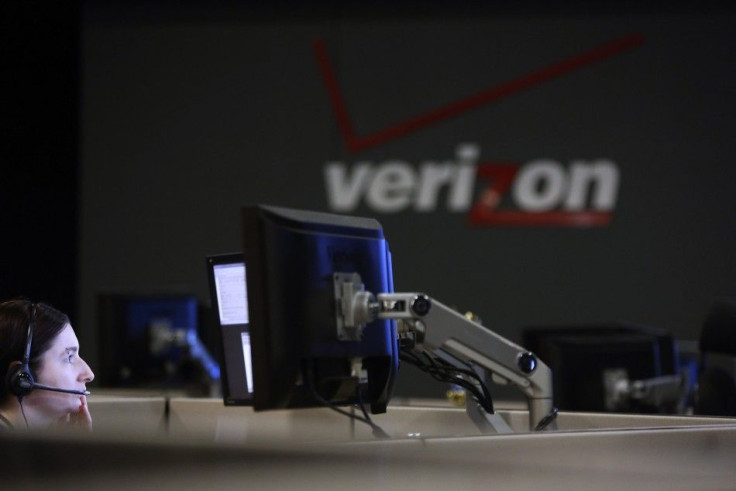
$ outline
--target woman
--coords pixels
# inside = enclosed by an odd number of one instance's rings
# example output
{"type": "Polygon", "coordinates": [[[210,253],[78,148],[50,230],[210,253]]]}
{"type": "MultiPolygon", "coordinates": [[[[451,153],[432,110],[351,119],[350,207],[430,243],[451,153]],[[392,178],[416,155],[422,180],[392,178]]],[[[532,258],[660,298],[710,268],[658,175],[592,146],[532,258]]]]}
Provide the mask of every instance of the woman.
{"type": "Polygon", "coordinates": [[[12,300],[0,303],[0,371],[5,370],[4,383],[0,385],[0,430],[13,429],[41,429],[59,425],[64,426],[75,426],[91,430],[93,421],[88,410],[85,392],[87,383],[93,380],[94,374],[79,354],[79,344],[68,317],[61,312],[46,304],[34,304],[26,300],[12,300]],[[30,354],[25,361],[26,352],[30,347],[30,354]]]}

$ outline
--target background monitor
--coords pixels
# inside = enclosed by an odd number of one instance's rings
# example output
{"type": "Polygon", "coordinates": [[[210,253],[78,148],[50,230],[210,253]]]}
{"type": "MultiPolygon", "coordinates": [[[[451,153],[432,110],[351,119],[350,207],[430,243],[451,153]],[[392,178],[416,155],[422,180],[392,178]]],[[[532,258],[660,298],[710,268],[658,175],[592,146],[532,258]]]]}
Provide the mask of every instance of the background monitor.
{"type": "MultiPolygon", "coordinates": [[[[253,401],[256,410],[364,403],[375,413],[385,412],[398,368],[398,350],[395,321],[374,320],[365,327],[361,340],[338,341],[333,273],[359,273],[367,290],[376,293],[394,291],[390,253],[382,228],[376,220],[266,206],[247,206],[242,209],[243,240],[249,307],[249,326],[252,351],[254,388],[253,401]]],[[[232,367],[226,362],[228,376],[232,367]]]]}
{"type": "Polygon", "coordinates": [[[196,296],[187,294],[103,293],[98,296],[98,323],[100,327],[99,346],[100,362],[96,368],[98,382],[103,386],[120,387],[145,387],[149,386],[175,388],[184,386],[200,378],[190,362],[188,347],[182,343],[164,342],[176,331],[185,336],[196,337],[198,330],[198,305],[196,296]]]}
{"type": "Polygon", "coordinates": [[[700,354],[697,393],[694,406],[694,413],[701,415],[736,416],[736,298],[728,297],[719,297],[714,300],[703,323],[699,344],[700,354]]]}
{"type": "Polygon", "coordinates": [[[222,350],[220,359],[226,368],[221,377],[224,402],[229,405],[247,405],[252,403],[253,393],[253,376],[251,358],[251,348],[249,327],[248,294],[246,282],[246,267],[242,253],[211,256],[207,258],[207,264],[213,310],[220,332],[222,350]]]}
{"type": "MultiPolygon", "coordinates": [[[[523,345],[536,354],[551,368],[553,375],[554,403],[560,410],[583,411],[608,411],[605,378],[607,374],[625,373],[628,380],[647,380],[680,373],[676,341],[669,333],[661,329],[621,322],[620,323],[570,326],[528,327],[523,330],[523,345]]],[[[621,410],[627,412],[674,412],[675,406],[663,407],[640,401],[630,401],[628,406],[621,410]]]]}

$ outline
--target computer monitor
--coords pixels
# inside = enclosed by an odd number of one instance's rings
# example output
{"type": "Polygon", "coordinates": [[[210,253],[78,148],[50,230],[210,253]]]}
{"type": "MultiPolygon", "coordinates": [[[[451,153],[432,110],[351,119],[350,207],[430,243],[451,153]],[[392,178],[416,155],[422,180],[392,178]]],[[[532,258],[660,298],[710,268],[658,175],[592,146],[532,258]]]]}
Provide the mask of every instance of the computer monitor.
{"type": "MultiPolygon", "coordinates": [[[[523,328],[523,345],[535,353],[549,365],[553,372],[554,400],[555,406],[562,410],[581,411],[611,411],[608,389],[605,382],[607,375],[624,374],[627,381],[648,380],[679,374],[677,348],[674,338],[665,330],[623,322],[618,323],[568,326],[539,326],[523,328]]],[[[645,400],[631,400],[617,410],[631,412],[662,412],[664,403],[655,405],[645,400]]],[[[676,399],[666,404],[677,404],[676,399]]]]}
{"type": "Polygon", "coordinates": [[[185,366],[188,356],[187,347],[174,343],[159,342],[174,330],[186,332],[188,336],[196,337],[198,329],[198,303],[195,295],[185,294],[112,293],[106,292],[98,295],[97,313],[100,330],[99,342],[100,362],[96,369],[98,380],[103,385],[113,387],[137,387],[154,386],[175,387],[187,384],[189,375],[185,366]]]}
{"type": "Polygon", "coordinates": [[[246,267],[242,253],[215,255],[207,257],[207,266],[213,310],[219,327],[222,348],[221,359],[226,368],[221,375],[223,398],[227,405],[252,405],[253,393],[253,378],[249,324],[248,295],[246,281],[246,267]]]}
{"type": "MultiPolygon", "coordinates": [[[[380,223],[371,219],[252,204],[242,209],[242,227],[249,317],[248,324],[252,349],[253,377],[253,405],[256,410],[343,405],[363,403],[374,413],[385,412],[398,368],[398,349],[395,320],[376,320],[365,325],[360,339],[340,340],[338,334],[334,273],[358,273],[368,292],[393,292],[393,283],[390,252],[380,223]]],[[[226,373],[239,369],[226,361],[226,373]]]]}

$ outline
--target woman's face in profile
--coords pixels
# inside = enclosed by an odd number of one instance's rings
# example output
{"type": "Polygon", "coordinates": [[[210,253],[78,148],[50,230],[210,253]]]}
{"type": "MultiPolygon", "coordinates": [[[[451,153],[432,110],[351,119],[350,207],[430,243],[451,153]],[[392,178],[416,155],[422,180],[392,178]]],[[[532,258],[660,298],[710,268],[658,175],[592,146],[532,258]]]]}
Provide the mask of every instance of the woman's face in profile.
{"type": "MultiPolygon", "coordinates": [[[[69,389],[82,391],[86,390],[86,383],[91,382],[94,377],[92,370],[80,356],[79,342],[71,325],[67,324],[64,328],[54,339],[49,349],[41,355],[40,367],[36,374],[36,381],[41,384],[64,389],[69,389]]],[[[61,418],[68,414],[78,412],[86,396],[45,391],[41,390],[36,390],[23,401],[33,405],[44,412],[48,417],[61,418]]]]}

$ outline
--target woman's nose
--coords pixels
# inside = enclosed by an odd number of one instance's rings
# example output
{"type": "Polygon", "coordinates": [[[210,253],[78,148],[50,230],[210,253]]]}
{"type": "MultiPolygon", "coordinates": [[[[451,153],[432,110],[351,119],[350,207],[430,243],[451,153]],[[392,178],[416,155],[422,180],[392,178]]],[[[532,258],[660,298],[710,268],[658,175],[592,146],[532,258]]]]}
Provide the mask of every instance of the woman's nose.
{"type": "Polygon", "coordinates": [[[84,369],[81,374],[80,379],[84,381],[85,383],[89,383],[93,381],[94,379],[94,374],[93,372],[87,363],[83,360],[82,360],[84,364],[84,369]]]}

